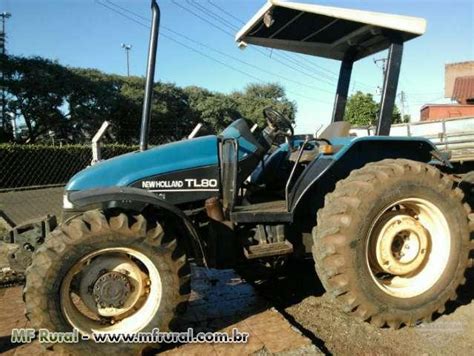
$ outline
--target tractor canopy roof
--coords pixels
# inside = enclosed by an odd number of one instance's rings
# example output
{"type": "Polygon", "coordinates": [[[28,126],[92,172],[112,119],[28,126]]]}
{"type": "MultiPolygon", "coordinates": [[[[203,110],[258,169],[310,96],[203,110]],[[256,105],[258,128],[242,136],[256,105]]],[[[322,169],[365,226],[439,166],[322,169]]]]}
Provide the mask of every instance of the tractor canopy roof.
{"type": "Polygon", "coordinates": [[[420,18],[373,12],[300,3],[277,0],[269,0],[257,13],[236,35],[236,40],[241,47],[250,44],[295,52],[338,60],[343,60],[348,54],[355,60],[363,58],[388,48],[392,42],[404,42],[424,34],[426,27],[426,21],[420,18]]]}

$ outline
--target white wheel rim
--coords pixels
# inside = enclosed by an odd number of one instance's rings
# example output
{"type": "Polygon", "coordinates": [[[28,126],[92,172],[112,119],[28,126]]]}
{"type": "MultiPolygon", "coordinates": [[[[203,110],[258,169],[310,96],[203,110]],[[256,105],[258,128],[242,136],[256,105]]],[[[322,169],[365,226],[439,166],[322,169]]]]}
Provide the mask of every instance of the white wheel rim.
{"type": "Polygon", "coordinates": [[[98,250],[83,257],[69,270],[61,285],[60,292],[62,313],[71,326],[79,330],[82,334],[103,333],[134,333],[142,330],[151,320],[158,311],[162,296],[162,285],[159,272],[151,260],[141,252],[130,248],[108,248],[98,250]],[[101,301],[96,301],[91,295],[97,291],[96,297],[104,289],[106,297],[119,295],[123,301],[120,306],[103,305],[101,301]],[[118,276],[121,283],[111,282],[99,280],[103,276],[112,280],[118,276]],[[127,292],[122,295],[116,286],[128,286],[127,292]],[[74,277],[78,278],[80,287],[72,290],[74,277]],[[98,274],[96,266],[101,266],[102,270],[98,274]]]}
{"type": "Polygon", "coordinates": [[[389,205],[377,216],[369,232],[366,249],[366,261],[372,278],[378,287],[386,293],[397,298],[411,298],[420,295],[433,287],[441,277],[448,263],[451,245],[451,235],[446,218],[439,208],[432,203],[424,199],[414,198],[407,198],[389,205]]]}

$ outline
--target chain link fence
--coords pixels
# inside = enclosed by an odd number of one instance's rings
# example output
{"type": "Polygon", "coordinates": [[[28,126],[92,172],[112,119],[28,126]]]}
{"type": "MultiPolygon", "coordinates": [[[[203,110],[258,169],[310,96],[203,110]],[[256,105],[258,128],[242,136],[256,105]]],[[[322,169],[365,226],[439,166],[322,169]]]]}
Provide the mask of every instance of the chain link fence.
{"type": "MultiPolygon", "coordinates": [[[[1,144],[0,149],[0,235],[2,235],[2,225],[4,230],[14,226],[21,225],[33,219],[39,218],[48,214],[59,215],[61,211],[62,201],[62,194],[64,186],[73,175],[90,165],[92,158],[91,146],[85,145],[65,145],[61,146],[45,145],[21,145],[1,144]]],[[[136,150],[137,146],[117,145],[102,145],[102,158],[106,159],[136,150]]]]}
{"type": "MultiPolygon", "coordinates": [[[[91,164],[93,158],[91,144],[69,144],[65,141],[52,136],[48,138],[43,137],[34,144],[0,143],[0,236],[10,227],[18,226],[47,215],[61,215],[63,189],[71,177],[91,164]]],[[[105,160],[119,155],[138,150],[139,124],[120,127],[121,137],[115,135],[113,122],[101,140],[101,159],[105,160]]],[[[179,128],[174,124],[166,122],[165,125],[152,125],[149,135],[149,143],[151,147],[187,138],[193,129],[190,125],[179,128]]],[[[214,132],[207,125],[203,125],[196,136],[202,136],[214,132]]],[[[93,139],[89,137],[87,141],[93,139]]]]}

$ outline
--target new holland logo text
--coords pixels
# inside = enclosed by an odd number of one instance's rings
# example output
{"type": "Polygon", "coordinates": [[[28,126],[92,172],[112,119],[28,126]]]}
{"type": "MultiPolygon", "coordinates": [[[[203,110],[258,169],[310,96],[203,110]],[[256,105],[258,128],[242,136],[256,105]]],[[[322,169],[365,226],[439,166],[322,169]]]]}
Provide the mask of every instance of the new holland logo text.
{"type": "Polygon", "coordinates": [[[142,188],[150,190],[152,192],[167,192],[200,191],[218,191],[218,183],[217,179],[184,179],[182,180],[152,180],[142,181],[142,188]]]}

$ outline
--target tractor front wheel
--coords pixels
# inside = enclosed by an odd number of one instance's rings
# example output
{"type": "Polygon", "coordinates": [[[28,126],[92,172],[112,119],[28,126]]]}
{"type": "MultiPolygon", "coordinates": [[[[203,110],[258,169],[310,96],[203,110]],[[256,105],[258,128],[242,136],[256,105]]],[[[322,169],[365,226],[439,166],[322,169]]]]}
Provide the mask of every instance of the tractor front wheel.
{"type": "Polygon", "coordinates": [[[313,232],[314,244],[313,251],[317,272],[326,290],[342,303],[345,311],[352,313],[378,326],[388,325],[393,328],[430,320],[434,312],[443,312],[445,303],[456,298],[456,288],[465,282],[464,274],[469,262],[469,253],[472,246],[470,240],[470,206],[463,202],[463,193],[455,186],[453,181],[435,168],[426,164],[407,160],[386,160],[372,163],[352,172],[349,177],[338,183],[334,192],[327,195],[324,206],[318,213],[317,225],[313,232]]]}
{"type": "MultiPolygon", "coordinates": [[[[44,328],[49,330],[66,332],[74,329],[92,338],[94,334],[132,334],[157,328],[161,331],[167,331],[177,312],[186,301],[189,294],[190,273],[185,253],[178,246],[176,236],[164,230],[162,225],[156,222],[147,221],[143,216],[121,213],[111,215],[97,210],[87,212],[56,229],[35,254],[31,266],[27,269],[24,296],[28,318],[36,329],[44,328]]],[[[82,354],[87,352],[102,353],[106,350],[115,352],[138,353],[147,345],[133,344],[106,344],[96,343],[91,340],[72,344],[56,344],[52,348],[72,353],[82,354]]]]}

